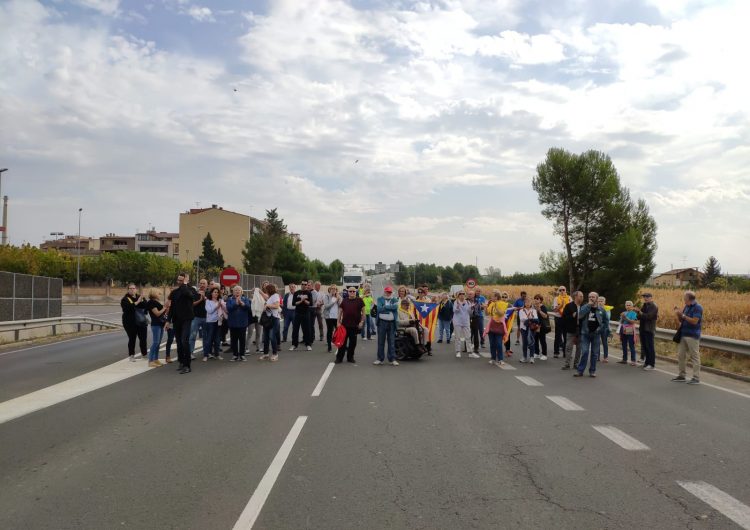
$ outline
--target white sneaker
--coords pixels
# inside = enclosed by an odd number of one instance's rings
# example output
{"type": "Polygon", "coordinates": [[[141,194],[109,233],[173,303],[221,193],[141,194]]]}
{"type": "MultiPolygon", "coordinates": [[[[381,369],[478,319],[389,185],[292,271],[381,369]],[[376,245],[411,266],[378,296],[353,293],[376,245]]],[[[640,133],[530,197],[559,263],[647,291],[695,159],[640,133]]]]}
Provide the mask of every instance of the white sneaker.
{"type": "Polygon", "coordinates": [[[208,361],[208,357],[203,357],[202,360],[203,362],[207,362],[208,361]]]}
{"type": "Polygon", "coordinates": [[[461,352],[456,352],[456,358],[461,358],[461,352]]]}
{"type": "Polygon", "coordinates": [[[536,354],[533,355],[534,359],[539,359],[540,357],[540,355],[536,354]]]}
{"type": "Polygon", "coordinates": [[[312,351],[312,350],[311,346],[307,345],[309,346],[306,346],[306,350],[308,351],[312,351]]]}
{"type": "Polygon", "coordinates": [[[649,365],[645,366],[644,366],[643,370],[648,370],[646,371],[654,370],[654,367],[649,365]]]}
{"type": "Polygon", "coordinates": [[[494,365],[495,363],[495,361],[491,360],[489,362],[490,365],[494,365]]]}
{"type": "Polygon", "coordinates": [[[538,358],[540,358],[540,360],[544,360],[546,361],[548,359],[546,355],[542,355],[538,358]]]}
{"type": "Polygon", "coordinates": [[[222,360],[224,359],[221,355],[217,355],[213,357],[218,360],[222,360]]]}
{"type": "Polygon", "coordinates": [[[496,367],[497,366],[501,367],[506,365],[507,364],[503,361],[500,361],[496,363],[496,367]]]}
{"type": "Polygon", "coordinates": [[[530,358],[529,362],[530,364],[534,364],[535,362],[533,357],[531,358],[530,358]]]}
{"type": "Polygon", "coordinates": [[[362,337],[361,340],[366,341],[367,341],[370,339],[362,337]]]}
{"type": "Polygon", "coordinates": [[[481,357],[477,354],[475,353],[471,353],[467,356],[470,358],[479,358],[481,357]]]}
{"type": "Polygon", "coordinates": [[[528,361],[524,358],[522,358],[518,360],[520,361],[518,362],[523,363],[527,363],[528,361]]]}
{"type": "Polygon", "coordinates": [[[391,365],[394,366],[399,366],[399,365],[398,361],[395,360],[391,362],[391,365]]]}
{"type": "Polygon", "coordinates": [[[136,360],[134,356],[129,356],[130,363],[131,362],[135,362],[136,360]]]}
{"type": "Polygon", "coordinates": [[[291,346],[289,349],[289,351],[295,351],[296,349],[296,347],[295,346],[291,346]]]}
{"type": "Polygon", "coordinates": [[[383,361],[377,360],[373,362],[373,365],[381,365],[384,363],[382,362],[383,361]]]}

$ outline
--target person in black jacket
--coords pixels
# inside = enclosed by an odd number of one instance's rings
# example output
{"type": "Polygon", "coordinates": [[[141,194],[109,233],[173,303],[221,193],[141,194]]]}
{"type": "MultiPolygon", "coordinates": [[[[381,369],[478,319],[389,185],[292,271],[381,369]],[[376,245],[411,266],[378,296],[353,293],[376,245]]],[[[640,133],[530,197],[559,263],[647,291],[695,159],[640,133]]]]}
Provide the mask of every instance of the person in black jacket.
{"type": "Polygon", "coordinates": [[[635,309],[639,322],[640,320],[639,332],[641,344],[641,356],[644,363],[643,370],[655,370],[655,349],[654,340],[656,327],[656,323],[658,318],[658,307],[653,301],[653,295],[650,293],[642,293],[644,303],[641,308],[635,309]]]}
{"type": "Polygon", "coordinates": [[[191,325],[194,315],[193,311],[194,291],[189,285],[189,277],[187,273],[181,273],[178,275],[177,286],[170,294],[168,298],[169,313],[174,331],[177,348],[179,364],[178,369],[181,374],[191,373],[191,357],[189,340],[191,325]]]}
{"type": "Polygon", "coordinates": [[[579,340],[580,326],[578,317],[579,309],[583,301],[583,293],[580,291],[575,291],[572,297],[572,301],[565,305],[562,311],[562,322],[565,332],[565,364],[562,368],[564,371],[570,369],[572,361],[573,367],[577,367],[580,361],[581,354],[579,340]],[[573,349],[575,346],[575,354],[573,357],[573,349]]]}
{"type": "Polygon", "coordinates": [[[148,320],[145,316],[145,312],[147,302],[145,298],[137,293],[137,287],[133,284],[129,284],[127,294],[121,299],[122,317],[122,323],[128,337],[128,352],[130,361],[135,362],[135,342],[137,337],[139,342],[139,346],[141,353],[141,359],[147,356],[146,350],[148,320]],[[139,315],[135,315],[137,311],[141,311],[139,315]]]}
{"type": "Polygon", "coordinates": [[[438,308],[438,339],[437,343],[442,343],[443,341],[444,331],[445,333],[446,343],[450,344],[451,336],[451,324],[453,316],[453,304],[448,298],[447,293],[442,293],[438,308]]]}

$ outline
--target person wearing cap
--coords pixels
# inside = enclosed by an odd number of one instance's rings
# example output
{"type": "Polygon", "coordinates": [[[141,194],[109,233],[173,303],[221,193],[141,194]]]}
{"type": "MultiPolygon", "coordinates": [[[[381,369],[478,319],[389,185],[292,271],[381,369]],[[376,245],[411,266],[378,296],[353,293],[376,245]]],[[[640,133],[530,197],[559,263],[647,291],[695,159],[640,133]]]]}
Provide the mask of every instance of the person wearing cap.
{"type": "Polygon", "coordinates": [[[658,307],[653,301],[652,293],[648,292],[642,295],[644,302],[641,308],[635,309],[640,325],[639,335],[641,343],[641,352],[643,357],[645,357],[643,370],[653,370],[655,367],[655,347],[654,342],[656,323],[658,316],[658,307]]]}
{"type": "Polygon", "coordinates": [[[393,296],[393,288],[387,285],[384,289],[384,295],[377,298],[377,359],[372,363],[376,365],[382,365],[385,361],[385,343],[388,342],[388,352],[387,354],[388,362],[395,366],[399,366],[395,358],[395,334],[399,304],[399,299],[393,296]]]}
{"type": "Polygon", "coordinates": [[[469,352],[469,346],[468,344],[471,339],[470,330],[470,321],[471,305],[466,299],[466,295],[464,291],[459,291],[456,295],[456,300],[453,305],[453,312],[454,338],[456,357],[461,358],[462,351],[469,352]]]}

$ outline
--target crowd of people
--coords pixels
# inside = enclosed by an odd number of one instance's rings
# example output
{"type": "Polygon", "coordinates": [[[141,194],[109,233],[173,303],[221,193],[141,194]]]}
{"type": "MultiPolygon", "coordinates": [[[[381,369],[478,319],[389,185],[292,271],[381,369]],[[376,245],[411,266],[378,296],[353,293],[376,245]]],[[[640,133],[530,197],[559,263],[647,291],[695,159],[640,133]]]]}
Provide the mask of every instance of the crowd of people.
{"type": "MultiPolygon", "coordinates": [[[[652,371],[656,365],[655,332],[659,309],[650,293],[643,293],[641,305],[626,300],[614,333],[610,326],[613,316],[605,298],[596,293],[568,292],[566,287],[560,285],[548,306],[542,293],[529,296],[524,290],[513,300],[507,291],[494,290],[487,300],[480,287],[453,292],[431,294],[427,285],[420,285],[414,294],[406,286],[385,286],[383,295],[375,299],[369,285],[351,286],[340,292],[338,286],[330,285],[324,292],[320,282],[302,281],[299,286],[290,283],[283,296],[278,286],[268,282],[247,292],[239,284],[228,288],[201,278],[196,286],[190,286],[188,274],[182,272],[163,304],[158,289],[151,289],[145,297],[132,283],[121,301],[124,328],[127,334],[129,359],[135,363],[135,345],[138,340],[141,359],[147,358],[151,367],[163,366],[158,355],[166,332],[165,363],[172,363],[171,346],[176,345],[179,374],[191,373],[198,335],[202,340],[202,361],[223,360],[222,348],[227,347],[233,363],[246,361],[254,346],[259,360],[278,361],[282,344],[287,342],[292,328],[290,352],[302,347],[311,352],[316,340],[324,342],[329,353],[335,353],[335,363],[354,362],[358,340],[377,340],[376,366],[387,362],[397,367],[395,340],[397,331],[409,336],[416,347],[432,356],[432,342],[453,344],[456,357],[480,358],[480,349],[489,347],[489,365],[502,367],[514,353],[511,346],[514,335],[520,363],[527,364],[548,360],[547,335],[554,330],[552,357],[565,359],[562,370],[573,370],[574,377],[596,377],[597,362],[609,363],[610,339],[619,338],[623,358],[617,362],[652,371]],[[427,303],[436,316],[427,325],[419,307],[427,309],[427,303]],[[147,327],[152,329],[151,348],[147,349],[147,327]],[[636,343],[640,343],[640,357],[636,359],[636,343]]],[[[672,381],[696,384],[700,382],[700,359],[699,344],[703,311],[693,291],[685,291],[683,308],[673,307],[678,329],[674,339],[678,344],[678,375],[672,381]],[[689,382],[686,377],[687,356],[691,359],[693,374],[689,382]]]]}

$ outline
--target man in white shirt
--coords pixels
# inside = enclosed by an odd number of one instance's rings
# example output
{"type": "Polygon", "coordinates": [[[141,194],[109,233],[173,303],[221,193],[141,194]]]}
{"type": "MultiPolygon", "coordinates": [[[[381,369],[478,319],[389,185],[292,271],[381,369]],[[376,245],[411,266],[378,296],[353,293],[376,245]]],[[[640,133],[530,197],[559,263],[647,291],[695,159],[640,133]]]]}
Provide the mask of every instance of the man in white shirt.
{"type": "Polygon", "coordinates": [[[293,321],[294,317],[295,307],[293,304],[293,295],[296,290],[296,286],[293,282],[288,285],[289,292],[284,295],[282,305],[284,322],[282,342],[287,342],[289,328],[293,321]]]}

